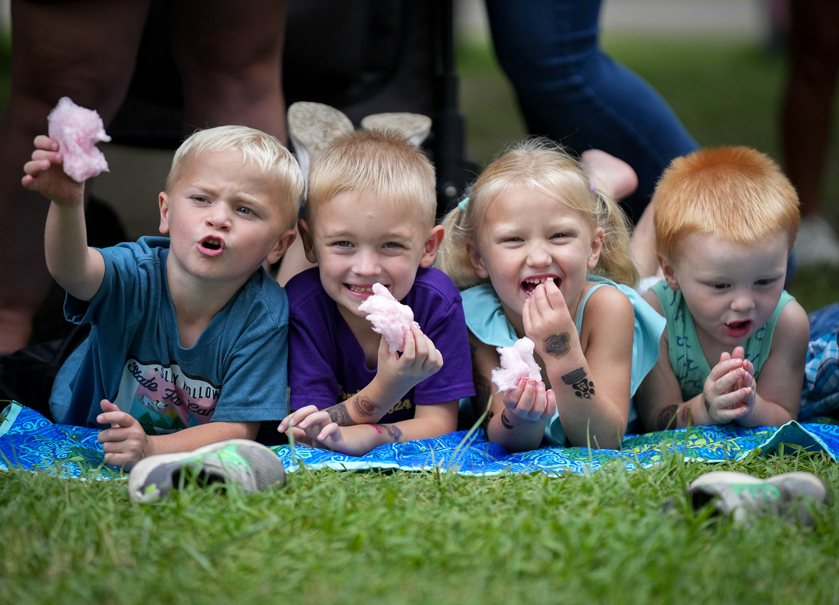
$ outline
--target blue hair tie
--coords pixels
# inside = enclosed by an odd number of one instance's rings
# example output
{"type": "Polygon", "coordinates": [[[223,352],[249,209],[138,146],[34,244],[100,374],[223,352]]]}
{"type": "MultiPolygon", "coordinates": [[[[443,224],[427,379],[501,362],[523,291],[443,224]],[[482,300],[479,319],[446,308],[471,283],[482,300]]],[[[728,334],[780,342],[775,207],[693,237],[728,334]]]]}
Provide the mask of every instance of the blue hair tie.
{"type": "Polygon", "coordinates": [[[458,203],[458,207],[462,212],[466,211],[469,200],[468,196],[462,200],[458,203]]]}

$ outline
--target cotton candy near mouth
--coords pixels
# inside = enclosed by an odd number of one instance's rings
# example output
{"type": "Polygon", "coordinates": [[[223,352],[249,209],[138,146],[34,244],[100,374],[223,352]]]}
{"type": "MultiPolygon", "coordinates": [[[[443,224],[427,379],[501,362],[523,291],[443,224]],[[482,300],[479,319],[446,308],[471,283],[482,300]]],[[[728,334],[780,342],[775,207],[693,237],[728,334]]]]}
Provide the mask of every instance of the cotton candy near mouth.
{"type": "Polygon", "coordinates": [[[500,355],[501,367],[493,369],[491,373],[492,382],[497,386],[499,391],[506,392],[515,388],[521,378],[527,378],[535,380],[541,380],[541,370],[533,356],[535,345],[531,339],[525,337],[517,340],[512,346],[496,348],[500,355]]]}
{"type": "Polygon", "coordinates": [[[48,129],[49,137],[58,143],[63,157],[63,168],[66,174],[80,183],[104,171],[108,171],[108,164],[102,152],[95,147],[99,141],[107,142],[112,139],[106,134],[102,120],[97,112],[78,106],[68,97],[62,97],[48,116],[48,129]]]}
{"type": "Polygon", "coordinates": [[[409,306],[399,303],[382,284],[377,283],[372,286],[373,294],[358,306],[358,310],[367,314],[366,319],[373,324],[373,330],[385,338],[391,355],[400,350],[404,350],[405,334],[411,327],[420,327],[414,320],[413,312],[409,306]]]}

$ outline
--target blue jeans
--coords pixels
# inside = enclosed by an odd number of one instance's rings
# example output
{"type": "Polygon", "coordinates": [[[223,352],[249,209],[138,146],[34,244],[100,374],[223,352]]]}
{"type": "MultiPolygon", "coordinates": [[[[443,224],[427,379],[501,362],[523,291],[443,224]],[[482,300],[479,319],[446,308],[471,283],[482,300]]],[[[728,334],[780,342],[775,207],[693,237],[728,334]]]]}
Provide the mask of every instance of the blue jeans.
{"type": "Polygon", "coordinates": [[[591,149],[601,149],[627,162],[637,173],[639,184],[636,193],[624,201],[632,220],[637,221],[650,199],[659,176],[674,158],[694,151],[698,146],[660,95],[642,79],[604,54],[598,46],[600,0],[486,0],[495,51],[502,67],[515,88],[530,133],[548,136],[579,153],[591,149]]]}

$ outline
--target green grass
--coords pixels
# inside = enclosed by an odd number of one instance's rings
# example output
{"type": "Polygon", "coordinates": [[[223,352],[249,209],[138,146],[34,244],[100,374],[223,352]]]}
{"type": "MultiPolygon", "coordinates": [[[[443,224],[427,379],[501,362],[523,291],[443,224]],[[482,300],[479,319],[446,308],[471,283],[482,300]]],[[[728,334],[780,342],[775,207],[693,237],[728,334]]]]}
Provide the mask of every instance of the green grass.
{"type": "Polygon", "coordinates": [[[21,472],[0,474],[0,592],[8,603],[144,603],[167,602],[224,603],[502,603],[509,602],[630,603],[789,603],[830,603],[839,600],[839,579],[835,573],[839,546],[838,466],[819,456],[756,459],[717,466],[681,462],[675,456],[649,471],[606,470],[587,476],[554,477],[541,474],[478,478],[422,472],[393,474],[316,472],[292,474],[288,487],[250,496],[217,494],[211,488],[186,490],[172,499],[143,507],[129,504],[124,482],[63,480],[21,472]],[[787,524],[776,518],[760,519],[750,528],[692,513],[680,495],[690,480],[711,468],[738,470],[766,476],[793,469],[814,471],[830,485],[834,500],[814,529],[787,524]],[[663,502],[676,496],[677,510],[662,513],[663,502]]]}

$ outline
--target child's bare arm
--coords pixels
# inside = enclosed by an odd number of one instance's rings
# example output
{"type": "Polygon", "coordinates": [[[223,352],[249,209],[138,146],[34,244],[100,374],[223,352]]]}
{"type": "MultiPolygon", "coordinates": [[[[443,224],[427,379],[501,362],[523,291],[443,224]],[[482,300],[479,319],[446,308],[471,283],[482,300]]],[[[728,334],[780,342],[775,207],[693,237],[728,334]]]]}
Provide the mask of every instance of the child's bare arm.
{"type": "Polygon", "coordinates": [[[365,424],[342,427],[332,421],[326,411],[312,412],[299,419],[306,408],[295,413],[284,420],[279,428],[292,431],[296,439],[301,439],[315,446],[349,455],[360,456],[381,445],[412,440],[433,438],[455,431],[457,423],[458,401],[452,401],[440,404],[416,406],[415,418],[392,424],[365,424]]]}
{"type": "Polygon", "coordinates": [[[23,187],[40,193],[51,200],[45,231],[45,248],[47,264],[51,274],[64,289],[79,300],[90,301],[96,293],[104,278],[105,268],[103,258],[99,252],[88,247],[85,226],[83,193],[85,185],[76,182],[64,173],[62,166],[63,156],[58,151],[58,144],[48,137],[42,135],[35,138],[35,150],[30,161],[24,165],[25,175],[22,180],[23,187]]]}
{"type": "Polygon", "coordinates": [[[442,354],[419,328],[413,328],[406,334],[404,350],[401,355],[390,354],[387,342],[381,338],[378,352],[378,371],[373,380],[363,389],[346,401],[340,402],[326,410],[334,422],[341,426],[350,426],[358,424],[372,424],[379,420],[415,386],[441,369],[444,361],[442,354]]]}
{"type": "Polygon", "coordinates": [[[566,436],[573,445],[615,449],[619,447],[628,422],[631,374],[632,345],[634,334],[634,312],[631,303],[623,293],[613,288],[602,288],[592,295],[586,306],[586,325],[591,326],[585,353],[560,291],[550,280],[546,285],[539,285],[525,307],[523,316],[526,334],[536,343],[536,350],[542,358],[556,398],[557,410],[566,436]]]}
{"type": "Polygon", "coordinates": [[[778,426],[797,418],[800,402],[809,336],[809,323],[806,311],[795,301],[790,301],[785,306],[775,326],[770,353],[761,370],[756,386],[756,396],[750,412],[736,421],[743,426],[778,426]]]}
{"type": "Polygon", "coordinates": [[[103,411],[96,419],[101,424],[111,424],[111,428],[99,432],[98,441],[103,444],[105,455],[105,462],[128,470],[145,457],[165,453],[189,451],[208,444],[229,439],[255,439],[259,428],[260,422],[224,422],[210,423],[184,429],[173,434],[152,436],[146,435],[140,423],[128,413],[121,411],[114,403],[104,400],[100,403],[103,411]]]}

